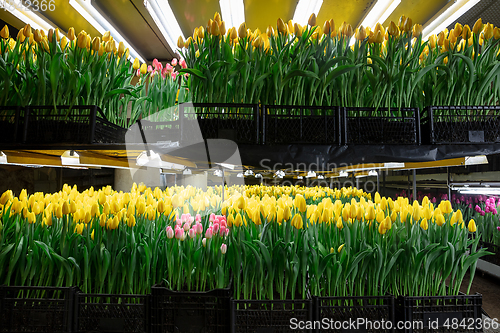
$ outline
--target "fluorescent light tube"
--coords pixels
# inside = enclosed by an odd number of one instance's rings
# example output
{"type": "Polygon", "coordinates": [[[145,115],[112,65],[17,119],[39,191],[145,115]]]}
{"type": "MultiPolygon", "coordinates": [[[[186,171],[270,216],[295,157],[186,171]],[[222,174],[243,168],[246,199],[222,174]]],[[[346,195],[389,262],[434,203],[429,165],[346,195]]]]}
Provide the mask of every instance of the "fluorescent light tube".
{"type": "Polygon", "coordinates": [[[146,8],[169,45],[173,52],[175,52],[177,47],[177,40],[179,36],[182,36],[184,40],[185,38],[175,16],[167,0],[160,1],[156,0],[144,0],[144,4],[146,8]]]}
{"type": "Polygon", "coordinates": [[[500,195],[500,188],[479,187],[465,187],[463,188],[455,188],[459,193],[464,194],[474,194],[493,195],[500,195]]]}
{"type": "Polygon", "coordinates": [[[0,8],[5,10],[9,12],[16,17],[25,23],[30,25],[33,29],[39,29],[47,31],[51,29],[56,29],[56,27],[50,22],[44,19],[35,13],[32,9],[27,7],[23,5],[21,1],[17,0],[0,0],[0,8]]]}
{"type": "Polygon", "coordinates": [[[308,171],[306,178],[311,178],[316,177],[316,173],[314,171],[310,170],[311,171],[308,171]]]}
{"type": "Polygon", "coordinates": [[[2,152],[0,152],[0,164],[6,164],[8,163],[7,158],[7,156],[2,152]]]}
{"type": "Polygon", "coordinates": [[[342,171],[339,173],[339,177],[348,177],[348,172],[344,171],[342,171]]]}
{"type": "Polygon", "coordinates": [[[293,22],[298,23],[302,25],[306,25],[311,14],[315,14],[317,16],[320,10],[324,0],[299,0],[297,4],[293,18],[293,22]]]}
{"type": "Polygon", "coordinates": [[[368,174],[368,176],[377,176],[378,174],[379,173],[375,170],[370,170],[368,174]]]}
{"type": "Polygon", "coordinates": [[[448,8],[440,15],[435,19],[430,22],[427,22],[423,30],[423,39],[426,40],[430,36],[434,34],[438,34],[440,32],[459,18],[470,9],[477,4],[481,0],[459,0],[452,5],[448,8]]]}
{"type": "Polygon", "coordinates": [[[371,8],[362,21],[361,25],[364,27],[369,27],[373,29],[377,23],[383,23],[398,6],[401,2],[401,0],[378,0],[371,8]]]}
{"type": "Polygon", "coordinates": [[[103,35],[108,30],[115,41],[124,43],[125,47],[129,49],[130,53],[129,59],[137,58],[143,63],[147,62],[145,60],[109,22],[93,7],[90,0],[70,0],[69,4],[81,15],[97,30],[103,35]]]}
{"type": "Polygon", "coordinates": [[[245,12],[243,0],[219,0],[221,10],[222,18],[226,23],[226,28],[234,27],[238,28],[241,24],[245,22],[245,12]]]}

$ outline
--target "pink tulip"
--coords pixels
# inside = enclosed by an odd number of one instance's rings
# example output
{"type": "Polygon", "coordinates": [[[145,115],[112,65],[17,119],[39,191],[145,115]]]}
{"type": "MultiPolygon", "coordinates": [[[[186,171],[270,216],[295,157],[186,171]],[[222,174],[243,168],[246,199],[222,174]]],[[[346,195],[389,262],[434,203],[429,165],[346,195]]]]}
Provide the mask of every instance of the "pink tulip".
{"type": "Polygon", "coordinates": [[[219,224],[215,224],[211,227],[213,228],[213,233],[216,234],[218,232],[219,228],[219,224]]]}
{"type": "Polygon", "coordinates": [[[174,69],[171,65],[167,63],[165,66],[165,68],[168,72],[172,73],[174,70],[174,69]]]}
{"type": "Polygon", "coordinates": [[[202,242],[203,247],[206,247],[206,244],[207,240],[208,239],[204,238],[203,237],[202,242]]]}
{"type": "Polygon", "coordinates": [[[220,226],[223,227],[227,227],[227,224],[225,220],[223,220],[220,222],[220,226]]]}
{"type": "Polygon", "coordinates": [[[151,65],[150,64],[147,68],[147,69],[149,73],[153,72],[153,69],[151,65]]]}
{"type": "Polygon", "coordinates": [[[498,225],[497,230],[500,231],[500,226],[499,227],[498,225]]]}
{"type": "Polygon", "coordinates": [[[188,222],[186,222],[183,226],[183,230],[186,231],[190,230],[191,226],[192,225],[188,222]]]}
{"type": "Polygon", "coordinates": [[[481,216],[485,216],[485,212],[483,211],[481,211],[480,214],[481,216]]]}
{"type": "Polygon", "coordinates": [[[182,224],[182,220],[181,219],[177,219],[176,221],[176,225],[179,226],[182,224]]]}
{"type": "Polygon", "coordinates": [[[205,237],[208,239],[212,238],[213,232],[213,231],[212,227],[209,227],[206,231],[205,237]]]}
{"type": "Polygon", "coordinates": [[[175,80],[178,74],[178,72],[174,71],[172,74],[172,79],[175,80]]]}
{"type": "Polygon", "coordinates": [[[211,213],[209,217],[209,222],[213,223],[215,219],[215,214],[213,213],[211,213]]]}
{"type": "Polygon", "coordinates": [[[195,219],[196,222],[201,222],[201,214],[196,214],[195,219]]]}
{"type": "Polygon", "coordinates": [[[184,232],[184,230],[180,228],[177,228],[175,231],[175,237],[176,239],[180,239],[184,237],[183,236],[185,237],[184,232]]]}
{"type": "Polygon", "coordinates": [[[227,252],[227,245],[223,243],[221,246],[221,253],[224,254],[227,252]]]}
{"type": "Polygon", "coordinates": [[[229,232],[229,228],[226,228],[225,235],[226,236],[228,236],[229,232]]]}
{"type": "Polygon", "coordinates": [[[173,58],[171,62],[172,66],[176,66],[178,63],[178,62],[177,58],[173,58]]]}
{"type": "Polygon", "coordinates": [[[137,75],[139,77],[141,74],[140,69],[137,69],[136,73],[136,77],[137,75]]]}
{"type": "Polygon", "coordinates": [[[225,226],[221,226],[220,229],[220,235],[223,236],[224,236],[227,228],[225,226]]]}
{"type": "Polygon", "coordinates": [[[188,221],[191,225],[194,221],[195,219],[195,218],[189,214],[188,221]]]}
{"type": "Polygon", "coordinates": [[[197,234],[202,234],[203,230],[203,225],[201,223],[197,222],[194,227],[196,231],[197,234]]]}
{"type": "Polygon", "coordinates": [[[174,236],[174,232],[171,226],[169,226],[166,228],[166,232],[167,238],[172,239],[174,236]]]}
{"type": "Polygon", "coordinates": [[[187,65],[184,59],[181,59],[179,63],[180,65],[183,69],[187,68],[187,65]]]}
{"type": "Polygon", "coordinates": [[[437,200],[436,197],[433,197],[431,201],[433,202],[431,203],[436,203],[437,200]]]}
{"type": "Polygon", "coordinates": [[[189,233],[188,233],[190,238],[192,239],[193,238],[196,236],[196,230],[194,228],[190,228],[192,229],[189,229],[189,233]]]}

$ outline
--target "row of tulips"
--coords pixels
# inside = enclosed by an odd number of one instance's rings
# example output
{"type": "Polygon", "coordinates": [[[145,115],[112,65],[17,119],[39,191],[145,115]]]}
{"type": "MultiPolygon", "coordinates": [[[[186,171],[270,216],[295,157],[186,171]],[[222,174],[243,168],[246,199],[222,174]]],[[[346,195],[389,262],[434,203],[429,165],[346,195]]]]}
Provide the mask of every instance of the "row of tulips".
{"type": "Polygon", "coordinates": [[[355,30],[346,22],[339,26],[332,20],[325,21],[322,27],[317,25],[316,18],[312,13],[307,26],[278,19],[276,27],[268,26],[265,31],[247,29],[245,22],[239,28],[226,26],[217,13],[208,23],[195,29],[193,35],[184,41],[180,36],[178,46],[188,65],[184,72],[192,74],[187,83],[195,102],[226,102],[289,105],[334,105],[364,107],[422,107],[430,105],[495,105],[500,95],[500,83],[498,76],[500,70],[499,49],[500,28],[485,24],[479,19],[472,29],[457,23],[451,31],[445,30],[429,37],[427,41],[422,39],[422,26],[403,16],[398,23],[392,22],[387,28],[378,23],[374,29],[361,26],[355,30]]]}
{"type": "Polygon", "coordinates": [[[206,192],[192,187],[171,187],[164,191],[134,185],[129,193],[117,192],[108,187],[98,190],[90,189],[82,192],[65,185],[62,191],[52,194],[35,193],[29,196],[24,191],[16,198],[10,190],[1,195],[0,267],[0,282],[8,285],[63,286],[77,285],[85,292],[147,294],[152,285],[163,281],[172,290],[202,291],[227,286],[232,273],[234,277],[235,298],[277,299],[305,297],[308,289],[315,295],[335,296],[356,295],[382,295],[389,292],[395,295],[430,295],[457,294],[465,274],[469,269],[473,278],[477,259],[487,253],[485,249],[477,249],[478,239],[475,222],[464,222],[461,210],[453,211],[449,201],[442,201],[436,208],[427,198],[411,203],[402,197],[395,200],[375,194],[375,198],[361,190],[350,188],[238,186],[209,188],[206,192]]]}
{"type": "MultiPolygon", "coordinates": [[[[183,76],[179,76],[176,68],[186,68],[185,62],[175,59],[164,65],[155,60],[152,66],[141,64],[137,58],[132,64],[129,60],[129,51],[121,41],[118,45],[108,31],[101,37],[92,37],[83,30],[76,36],[74,28],[70,28],[66,36],[57,29],[46,31],[33,29],[28,25],[19,30],[16,40],[10,37],[8,27],[4,26],[0,33],[0,77],[3,83],[0,95],[0,106],[54,105],[51,114],[58,114],[57,105],[96,105],[102,108],[109,121],[124,127],[128,127],[141,117],[146,117],[176,105],[178,100],[182,102],[187,98],[186,89],[179,89],[179,82],[183,76]]],[[[165,120],[170,120],[172,111],[164,111],[170,113],[162,115],[165,120]]]]}

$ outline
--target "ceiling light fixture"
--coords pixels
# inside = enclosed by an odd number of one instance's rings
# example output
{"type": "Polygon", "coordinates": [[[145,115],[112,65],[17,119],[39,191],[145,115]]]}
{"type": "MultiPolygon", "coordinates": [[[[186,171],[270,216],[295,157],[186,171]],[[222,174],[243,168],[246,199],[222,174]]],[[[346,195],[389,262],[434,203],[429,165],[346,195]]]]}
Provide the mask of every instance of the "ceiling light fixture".
{"type": "Polygon", "coordinates": [[[254,175],[254,172],[251,170],[249,169],[245,171],[244,176],[249,176],[254,175]]]}
{"type": "Polygon", "coordinates": [[[500,188],[494,188],[488,187],[484,186],[486,187],[471,187],[457,188],[453,188],[453,190],[457,190],[459,193],[464,194],[472,194],[493,195],[500,195],[500,188]]]}
{"type": "Polygon", "coordinates": [[[244,177],[243,172],[242,174],[241,172],[237,174],[237,178],[243,178],[244,177]]]}
{"type": "Polygon", "coordinates": [[[234,27],[238,28],[241,24],[245,22],[245,12],[243,0],[219,0],[221,10],[222,18],[226,23],[226,28],[234,27]]]}
{"type": "Polygon", "coordinates": [[[177,170],[180,171],[186,169],[186,166],[184,165],[174,163],[166,162],[162,160],[159,154],[151,150],[148,151],[150,152],[144,151],[136,158],[136,165],[141,166],[157,168],[173,170],[177,170]]]}
{"type": "Polygon", "coordinates": [[[319,175],[318,174],[317,179],[324,179],[324,176],[323,175],[319,175]]]}
{"type": "Polygon", "coordinates": [[[303,176],[297,176],[298,181],[299,180],[302,180],[303,178],[303,176]]]}
{"type": "Polygon", "coordinates": [[[222,170],[219,169],[215,169],[213,174],[215,175],[213,176],[222,177],[223,175],[223,174],[222,170]]]}
{"type": "Polygon", "coordinates": [[[191,169],[186,169],[183,171],[183,175],[191,175],[192,173],[191,169]]]}
{"type": "Polygon", "coordinates": [[[70,0],[69,4],[83,16],[99,33],[103,34],[107,31],[110,31],[110,35],[114,38],[115,41],[124,43],[125,47],[129,49],[130,53],[130,59],[138,58],[142,63],[146,62],[142,56],[129,44],[126,40],[111,24],[111,23],[104,18],[97,9],[92,6],[91,0],[70,0]]]}
{"type": "Polygon", "coordinates": [[[279,171],[276,171],[275,175],[276,177],[281,179],[284,178],[285,174],[285,172],[281,170],[277,170],[279,171]]]}
{"type": "Polygon", "coordinates": [[[6,164],[8,163],[7,158],[7,156],[5,155],[6,154],[0,151],[0,164],[6,164]]]}
{"type": "Polygon", "coordinates": [[[57,29],[52,23],[36,14],[33,8],[25,7],[22,2],[17,0],[0,0],[0,8],[5,10],[9,12],[16,17],[25,23],[30,25],[33,29],[41,29],[47,31],[51,29],[57,29]]]}
{"type": "Polygon", "coordinates": [[[255,178],[262,178],[262,175],[260,173],[256,173],[258,174],[255,174],[255,178]]]}
{"type": "Polygon", "coordinates": [[[437,34],[446,28],[474,6],[481,0],[459,0],[457,1],[450,1],[452,4],[441,14],[433,18],[424,25],[423,32],[423,40],[427,40],[430,35],[437,34]]]}
{"type": "Polygon", "coordinates": [[[398,6],[401,2],[401,0],[379,0],[374,3],[369,11],[366,15],[362,20],[360,26],[374,28],[377,23],[383,24],[386,20],[398,6]]]}
{"type": "Polygon", "coordinates": [[[306,178],[311,178],[316,177],[316,173],[314,171],[310,170],[311,171],[308,171],[306,178]]]}
{"type": "Polygon", "coordinates": [[[66,150],[61,156],[61,163],[64,165],[80,165],[80,159],[78,153],[77,153],[73,150],[66,150]]]}
{"type": "Polygon", "coordinates": [[[348,177],[348,172],[346,171],[342,171],[339,173],[339,177],[348,177]]]}
{"type": "Polygon", "coordinates": [[[368,176],[378,176],[378,172],[375,170],[370,170],[368,174],[368,176]]]}
{"type": "Polygon", "coordinates": [[[320,10],[324,0],[299,0],[296,7],[293,18],[293,22],[298,23],[302,25],[306,25],[311,14],[315,14],[317,16],[320,10]]]}
{"type": "Polygon", "coordinates": [[[148,0],[144,0],[144,5],[146,8],[169,45],[172,51],[175,52],[177,48],[177,40],[180,35],[185,40],[183,33],[173,12],[170,6],[168,1],[148,0]]]}

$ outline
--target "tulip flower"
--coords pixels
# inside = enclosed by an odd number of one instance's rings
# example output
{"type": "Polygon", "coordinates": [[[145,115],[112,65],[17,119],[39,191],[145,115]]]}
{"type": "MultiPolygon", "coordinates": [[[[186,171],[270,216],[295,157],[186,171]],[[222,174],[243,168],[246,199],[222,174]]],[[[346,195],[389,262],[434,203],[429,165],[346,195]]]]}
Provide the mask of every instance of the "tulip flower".
{"type": "Polygon", "coordinates": [[[205,234],[205,238],[210,239],[212,238],[213,234],[213,229],[214,228],[210,227],[208,228],[207,229],[205,234]]]}
{"type": "Polygon", "coordinates": [[[475,219],[471,219],[468,224],[468,231],[472,233],[476,232],[477,228],[476,229],[476,224],[474,220],[475,219]]]}
{"type": "Polygon", "coordinates": [[[227,245],[223,243],[221,246],[221,252],[222,254],[226,254],[227,250],[227,245]]]}
{"type": "Polygon", "coordinates": [[[343,244],[339,246],[337,250],[338,253],[340,253],[343,248],[344,248],[345,244],[343,244]]]}
{"type": "Polygon", "coordinates": [[[174,236],[174,231],[171,226],[168,226],[166,229],[166,234],[167,238],[172,239],[174,236]]]}
{"type": "Polygon", "coordinates": [[[314,14],[311,14],[308,21],[308,25],[312,27],[315,26],[316,26],[316,14],[312,13],[314,14]]]}
{"type": "Polygon", "coordinates": [[[10,37],[9,30],[7,25],[5,25],[0,32],[0,37],[6,39],[8,39],[10,37]]]}

